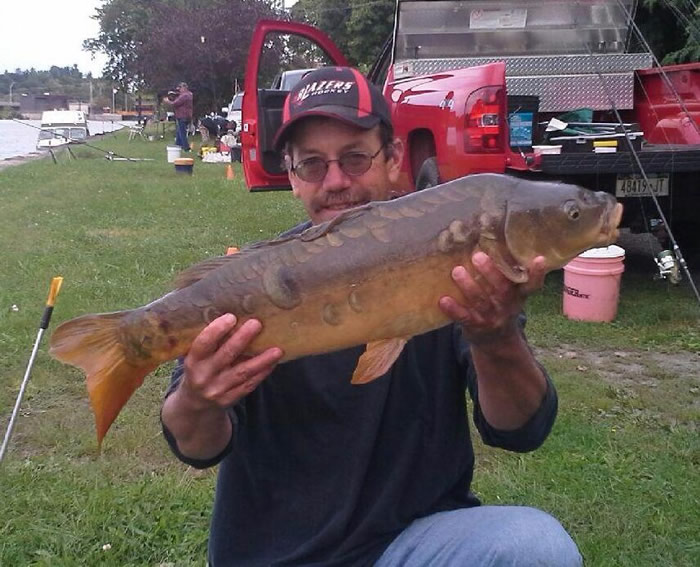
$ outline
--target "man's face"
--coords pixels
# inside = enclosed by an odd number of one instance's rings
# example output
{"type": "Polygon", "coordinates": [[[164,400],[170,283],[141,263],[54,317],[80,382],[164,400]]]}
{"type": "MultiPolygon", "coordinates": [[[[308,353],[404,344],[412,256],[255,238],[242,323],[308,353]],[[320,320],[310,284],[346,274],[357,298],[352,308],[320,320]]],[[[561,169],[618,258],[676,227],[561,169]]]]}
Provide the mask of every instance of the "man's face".
{"type": "MultiPolygon", "coordinates": [[[[316,224],[330,220],[345,210],[371,201],[388,199],[392,188],[398,180],[402,155],[402,144],[396,139],[389,151],[390,156],[382,149],[373,160],[368,171],[358,176],[350,176],[341,169],[337,161],[330,162],[325,178],[317,182],[307,182],[290,170],[289,176],[294,195],[302,201],[312,222],[316,224]]],[[[290,152],[291,163],[295,166],[304,160],[317,157],[326,160],[336,160],[350,152],[364,152],[372,156],[382,147],[378,126],[370,130],[363,130],[332,119],[312,117],[304,120],[294,129],[290,152]]]]}

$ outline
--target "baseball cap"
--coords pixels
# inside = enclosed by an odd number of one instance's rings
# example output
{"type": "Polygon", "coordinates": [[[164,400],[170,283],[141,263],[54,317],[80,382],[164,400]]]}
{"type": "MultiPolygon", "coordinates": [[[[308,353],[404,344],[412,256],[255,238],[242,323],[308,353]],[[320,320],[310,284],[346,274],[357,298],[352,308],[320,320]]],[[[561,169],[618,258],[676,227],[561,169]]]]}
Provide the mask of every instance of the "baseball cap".
{"type": "Polygon", "coordinates": [[[305,118],[312,116],[332,118],[363,129],[370,129],[382,122],[391,127],[390,113],[387,103],[378,88],[367,80],[357,69],[349,67],[323,67],[307,74],[292,88],[287,97],[283,108],[282,123],[274,139],[275,149],[281,149],[293,125],[305,118]]]}

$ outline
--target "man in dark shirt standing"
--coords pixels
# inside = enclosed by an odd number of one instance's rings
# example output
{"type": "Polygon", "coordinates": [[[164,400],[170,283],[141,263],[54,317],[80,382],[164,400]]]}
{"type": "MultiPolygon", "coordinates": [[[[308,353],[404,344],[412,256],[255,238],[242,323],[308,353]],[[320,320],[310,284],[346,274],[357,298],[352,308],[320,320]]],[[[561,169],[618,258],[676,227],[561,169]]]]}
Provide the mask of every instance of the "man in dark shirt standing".
{"type": "MultiPolygon", "coordinates": [[[[475,426],[487,444],[515,451],[531,451],[547,437],[556,416],[557,396],[552,382],[533,356],[523,333],[522,310],[526,295],[541,286],[544,276],[542,257],[529,266],[532,283],[525,287],[510,283],[483,252],[473,254],[474,275],[457,265],[451,275],[462,296],[441,298],[440,306],[455,323],[410,339],[388,373],[363,387],[349,384],[363,346],[278,364],[283,352],[275,347],[249,359],[241,355],[262,327],[256,319],[237,326],[234,315],[223,315],[203,330],[177,368],[161,414],[165,435],[178,458],[198,468],[220,464],[209,546],[209,561],[212,566],[315,565],[440,566],[525,565],[578,566],[582,561],[575,544],[557,520],[538,509],[515,506],[482,506],[470,489],[474,463],[464,392],[473,399],[475,426]]],[[[276,143],[283,151],[293,192],[303,202],[311,220],[290,233],[334,218],[345,209],[390,197],[390,188],[397,182],[404,149],[401,140],[394,137],[387,106],[380,92],[355,69],[334,67],[311,72],[289,93],[276,143]]]]}
{"type": "Polygon", "coordinates": [[[177,87],[178,95],[172,102],[169,98],[164,98],[163,102],[173,107],[176,121],[176,145],[180,146],[184,151],[189,151],[190,147],[187,135],[187,130],[193,116],[193,94],[188,88],[187,82],[180,82],[177,87]]]}

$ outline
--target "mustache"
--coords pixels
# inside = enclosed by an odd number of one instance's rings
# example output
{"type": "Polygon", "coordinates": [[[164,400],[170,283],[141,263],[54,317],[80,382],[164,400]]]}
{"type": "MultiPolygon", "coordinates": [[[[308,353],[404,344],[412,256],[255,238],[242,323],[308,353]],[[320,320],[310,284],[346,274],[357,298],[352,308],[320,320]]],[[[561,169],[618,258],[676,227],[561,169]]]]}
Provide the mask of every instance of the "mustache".
{"type": "Polygon", "coordinates": [[[313,206],[316,211],[329,207],[352,206],[368,202],[368,197],[364,195],[358,195],[347,192],[342,192],[338,193],[330,193],[318,198],[314,199],[313,206]]]}

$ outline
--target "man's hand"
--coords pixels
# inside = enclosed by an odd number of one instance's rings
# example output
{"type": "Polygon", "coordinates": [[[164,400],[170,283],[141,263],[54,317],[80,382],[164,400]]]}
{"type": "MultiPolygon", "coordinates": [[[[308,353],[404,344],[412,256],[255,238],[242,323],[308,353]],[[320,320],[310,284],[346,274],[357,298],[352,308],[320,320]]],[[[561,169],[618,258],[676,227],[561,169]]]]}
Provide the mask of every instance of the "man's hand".
{"type": "Polygon", "coordinates": [[[485,253],[477,252],[472,256],[473,271],[469,271],[463,266],[454,267],[452,277],[463,296],[459,302],[454,298],[447,296],[441,298],[439,303],[444,312],[455,321],[461,323],[465,338],[470,342],[472,357],[479,386],[479,401],[484,417],[493,427],[503,430],[514,430],[524,425],[539,408],[547,388],[545,376],[537,364],[524,338],[517,328],[517,316],[522,310],[527,295],[542,287],[545,274],[545,259],[537,256],[528,268],[529,280],[524,284],[515,284],[507,279],[485,253]]]}
{"type": "Polygon", "coordinates": [[[194,459],[208,459],[220,454],[229,442],[232,434],[232,426],[226,410],[255,389],[272,371],[283,355],[282,350],[276,347],[268,349],[256,356],[250,357],[243,354],[261,330],[262,326],[258,320],[249,320],[234,331],[237,321],[233,314],[226,314],[213,321],[197,336],[184,360],[184,373],[177,389],[165,400],[161,416],[164,424],[174,437],[182,454],[194,459]]]}
{"type": "Polygon", "coordinates": [[[456,266],[452,272],[453,280],[462,293],[462,298],[457,299],[447,296],[441,298],[439,304],[441,308],[451,319],[462,324],[465,337],[473,344],[488,343],[508,335],[516,330],[517,315],[522,311],[527,295],[542,287],[545,274],[545,258],[536,257],[528,268],[529,280],[522,284],[515,284],[505,277],[488,255],[482,252],[476,252],[472,258],[473,269],[471,273],[463,266],[456,266]]]}
{"type": "Polygon", "coordinates": [[[254,357],[248,357],[243,354],[249,345],[261,331],[262,325],[258,320],[252,319],[247,321],[238,329],[232,332],[237,322],[235,315],[227,314],[216,319],[203,330],[194,341],[184,361],[184,374],[179,387],[183,396],[187,397],[193,408],[205,409],[209,407],[226,408],[236,403],[252,391],[271,373],[283,354],[281,349],[273,347],[254,357]]]}

